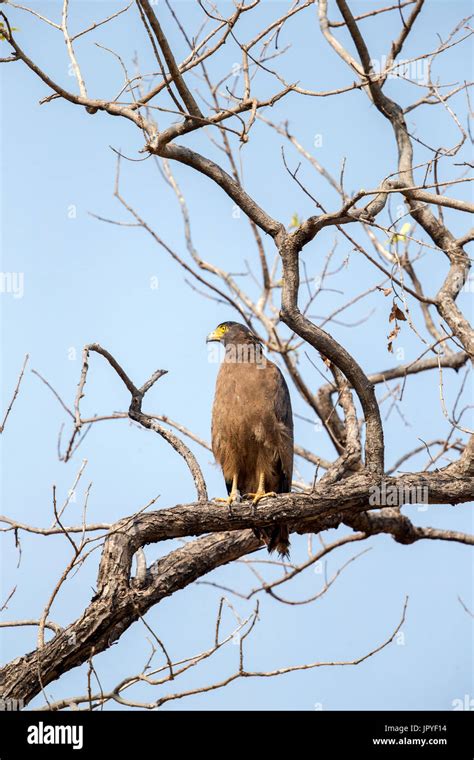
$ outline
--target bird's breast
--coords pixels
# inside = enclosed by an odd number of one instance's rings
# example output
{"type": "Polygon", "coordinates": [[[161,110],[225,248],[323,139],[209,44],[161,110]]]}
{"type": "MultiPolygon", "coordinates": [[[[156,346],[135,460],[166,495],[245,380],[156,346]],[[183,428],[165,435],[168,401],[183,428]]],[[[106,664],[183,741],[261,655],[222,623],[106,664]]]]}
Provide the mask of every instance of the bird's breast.
{"type": "Polygon", "coordinates": [[[249,363],[236,364],[228,364],[224,363],[221,367],[218,375],[213,410],[213,442],[216,436],[220,438],[233,441],[236,446],[247,445],[252,441],[261,442],[265,440],[267,428],[272,424],[272,400],[269,394],[268,384],[262,383],[264,370],[249,363]]]}

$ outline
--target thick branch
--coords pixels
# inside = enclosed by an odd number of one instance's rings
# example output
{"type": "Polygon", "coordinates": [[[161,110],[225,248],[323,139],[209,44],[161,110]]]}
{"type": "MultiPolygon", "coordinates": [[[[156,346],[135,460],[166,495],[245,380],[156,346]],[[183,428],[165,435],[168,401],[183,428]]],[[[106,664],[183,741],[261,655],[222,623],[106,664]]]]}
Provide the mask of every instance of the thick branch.
{"type": "MultiPolygon", "coordinates": [[[[289,522],[291,530],[302,533],[335,528],[342,522],[370,509],[375,510],[380,508],[368,506],[371,490],[381,482],[365,473],[356,475],[326,488],[325,484],[317,485],[311,494],[288,494],[261,502],[255,513],[250,504],[235,505],[231,514],[213,502],[199,502],[126,518],[113,526],[104,546],[99,572],[97,593],[79,619],[59,633],[39,650],[11,662],[0,671],[0,696],[30,701],[45,686],[72,668],[87,661],[91,655],[105,650],[135,621],[152,606],[215,568],[257,549],[261,543],[248,528],[268,526],[275,522],[289,522]],[[217,531],[211,535],[191,542],[154,563],[149,569],[144,580],[135,582],[130,576],[132,558],[137,549],[149,543],[180,537],[202,534],[217,531]]],[[[401,505],[415,489],[426,488],[429,503],[452,504],[469,501],[474,496],[474,478],[463,476],[453,468],[441,472],[419,473],[384,480],[385,488],[396,487],[401,505]]]]}
{"type": "Polygon", "coordinates": [[[289,327],[337,366],[353,386],[358,396],[364,412],[366,424],[365,463],[368,470],[373,473],[382,473],[384,466],[384,440],[380,413],[373,386],[353,357],[330,335],[307,319],[298,308],[299,276],[298,258],[299,254],[298,237],[286,236],[280,245],[280,251],[283,263],[283,282],[281,318],[289,327]]]}
{"type": "Polygon", "coordinates": [[[189,113],[194,116],[202,117],[202,114],[193,96],[187,86],[174,58],[173,54],[156,15],[148,0],[137,0],[146,16],[155,35],[169,69],[172,81],[174,81],[178,90],[189,113]]]}
{"type": "Polygon", "coordinates": [[[158,142],[148,146],[149,152],[174,160],[187,165],[210,178],[225,191],[256,225],[273,237],[284,230],[283,225],[271,217],[243,190],[242,186],[238,183],[216,163],[192,150],[174,143],[163,145],[158,142]]]}

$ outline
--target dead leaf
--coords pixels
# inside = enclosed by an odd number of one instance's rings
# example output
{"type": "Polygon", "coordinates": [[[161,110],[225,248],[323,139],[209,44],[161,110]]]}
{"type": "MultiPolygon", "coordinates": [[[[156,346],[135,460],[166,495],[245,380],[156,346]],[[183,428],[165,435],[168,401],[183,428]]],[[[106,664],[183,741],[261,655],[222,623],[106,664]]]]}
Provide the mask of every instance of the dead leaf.
{"type": "Polygon", "coordinates": [[[402,321],[406,321],[406,319],[405,315],[398,306],[394,303],[393,304],[389,317],[389,322],[391,322],[395,320],[402,321]]]}
{"type": "Polygon", "coordinates": [[[393,340],[397,338],[399,331],[400,333],[400,329],[399,325],[395,325],[395,326],[388,336],[387,335],[388,340],[393,340]]]}

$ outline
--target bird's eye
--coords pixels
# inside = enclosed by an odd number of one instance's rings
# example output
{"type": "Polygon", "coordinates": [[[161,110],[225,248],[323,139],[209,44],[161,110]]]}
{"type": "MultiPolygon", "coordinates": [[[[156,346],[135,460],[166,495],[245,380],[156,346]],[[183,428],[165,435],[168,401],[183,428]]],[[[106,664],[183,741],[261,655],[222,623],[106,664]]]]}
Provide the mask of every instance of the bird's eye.
{"type": "Polygon", "coordinates": [[[226,325],[221,325],[219,328],[220,332],[223,334],[227,332],[228,330],[228,326],[226,325]]]}

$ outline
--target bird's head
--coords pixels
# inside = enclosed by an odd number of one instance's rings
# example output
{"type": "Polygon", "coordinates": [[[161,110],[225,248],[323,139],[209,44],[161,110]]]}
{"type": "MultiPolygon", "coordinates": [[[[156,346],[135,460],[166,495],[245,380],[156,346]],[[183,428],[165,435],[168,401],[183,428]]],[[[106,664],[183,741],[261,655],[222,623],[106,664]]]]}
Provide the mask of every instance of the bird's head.
{"type": "Polygon", "coordinates": [[[221,342],[225,347],[233,345],[260,345],[260,341],[248,327],[240,323],[230,321],[219,324],[206,338],[206,342],[221,342]]]}

